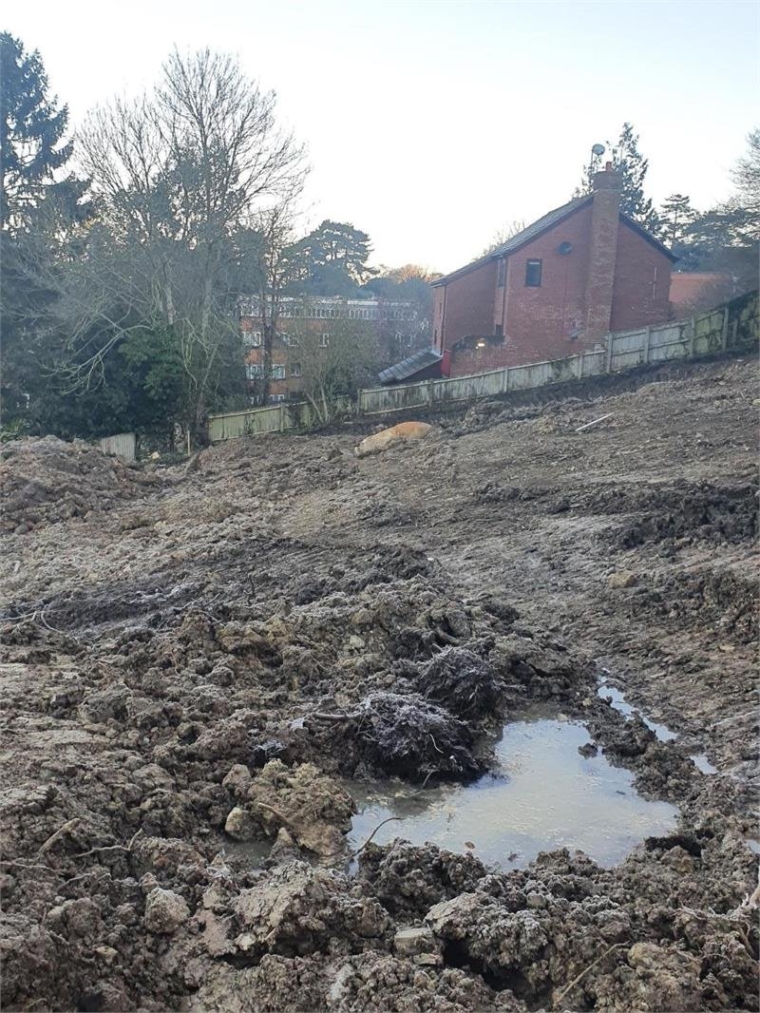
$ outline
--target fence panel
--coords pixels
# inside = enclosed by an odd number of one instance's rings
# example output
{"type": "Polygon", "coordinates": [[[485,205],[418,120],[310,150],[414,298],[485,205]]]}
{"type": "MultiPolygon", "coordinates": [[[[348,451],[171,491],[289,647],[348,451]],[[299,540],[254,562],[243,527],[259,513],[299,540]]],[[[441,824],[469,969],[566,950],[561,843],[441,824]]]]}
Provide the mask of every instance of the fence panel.
{"type": "Polygon", "coordinates": [[[600,375],[606,372],[606,363],[607,353],[605,349],[595,351],[587,351],[581,356],[582,364],[582,369],[581,376],[588,377],[600,375]]]}
{"type": "Polygon", "coordinates": [[[501,393],[503,381],[503,369],[486,373],[458,378],[434,381],[434,401],[454,401],[467,400],[480,397],[492,396],[501,393]]]}
{"type": "Polygon", "coordinates": [[[249,435],[258,435],[282,431],[282,407],[278,405],[245,411],[212,416],[209,419],[209,437],[212,442],[249,435]]]}
{"type": "Polygon", "coordinates": [[[103,438],[99,442],[100,449],[103,453],[117,456],[127,462],[133,462],[136,458],[136,434],[133,432],[118,434],[103,438]]]}
{"type": "Polygon", "coordinates": [[[359,394],[359,412],[370,414],[387,411],[395,411],[410,407],[415,407],[426,403],[428,399],[428,383],[421,383],[384,388],[361,390],[359,394]]]}

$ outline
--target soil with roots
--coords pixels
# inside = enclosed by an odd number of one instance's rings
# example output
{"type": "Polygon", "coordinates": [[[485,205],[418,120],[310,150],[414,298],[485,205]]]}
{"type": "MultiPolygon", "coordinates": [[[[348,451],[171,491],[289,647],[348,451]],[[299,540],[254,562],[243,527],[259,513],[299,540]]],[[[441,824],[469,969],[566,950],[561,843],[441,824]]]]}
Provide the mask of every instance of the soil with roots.
{"type": "Polygon", "coordinates": [[[28,439],[4,447],[0,699],[3,782],[0,788],[3,1010],[280,1011],[660,1011],[757,1010],[757,857],[758,719],[754,654],[757,637],[757,363],[750,358],[638,373],[627,388],[555,388],[534,404],[504,398],[441,414],[430,437],[359,461],[353,451],[370,423],[314,435],[243,438],[201,451],[191,468],[126,467],[81,444],[28,439]],[[678,826],[669,836],[644,839],[621,864],[606,869],[581,852],[547,850],[523,869],[488,868],[476,852],[370,841],[353,854],[347,842],[355,807],[349,778],[397,778],[417,786],[472,780],[491,767],[498,731],[539,703],[582,723],[609,762],[629,768],[640,794],[678,806],[678,826]],[[628,719],[597,692],[602,677],[650,719],[666,724],[678,737],[662,742],[639,715],[628,719]],[[705,753],[716,774],[690,759],[705,753]]]}

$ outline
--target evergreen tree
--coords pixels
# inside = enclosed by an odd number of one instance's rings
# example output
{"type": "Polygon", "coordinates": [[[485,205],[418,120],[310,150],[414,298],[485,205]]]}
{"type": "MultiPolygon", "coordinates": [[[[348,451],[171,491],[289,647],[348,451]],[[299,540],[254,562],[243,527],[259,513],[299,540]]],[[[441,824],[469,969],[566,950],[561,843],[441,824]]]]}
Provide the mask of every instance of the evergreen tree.
{"type": "Polygon", "coordinates": [[[314,230],[290,248],[289,257],[292,267],[292,278],[289,290],[295,294],[351,297],[359,294],[358,288],[377,273],[366,265],[371,252],[370,240],[368,235],[349,224],[325,220],[314,230]]]}
{"type": "Polygon", "coordinates": [[[672,245],[681,242],[690,224],[694,222],[698,216],[698,212],[692,207],[689,196],[678,194],[672,194],[663,203],[660,210],[660,215],[664,236],[667,242],[672,245]]]}
{"type": "Polygon", "coordinates": [[[0,167],[2,174],[0,193],[0,309],[3,345],[2,397],[4,421],[28,424],[39,422],[42,409],[49,413],[56,400],[51,394],[49,373],[59,348],[53,318],[57,295],[47,283],[63,262],[72,262],[72,241],[78,224],[91,214],[92,206],[83,200],[87,184],[72,177],[55,179],[71,156],[72,146],[65,138],[68,116],[67,108],[48,96],[48,82],[39,53],[27,54],[22,43],[6,32],[0,34],[0,167]]]}
{"type": "Polygon", "coordinates": [[[17,231],[24,226],[54,182],[54,175],[70,158],[73,144],[64,140],[68,121],[67,106],[59,108],[57,98],[48,96],[48,79],[38,52],[27,54],[21,41],[4,31],[0,36],[0,166],[2,170],[2,189],[0,193],[0,224],[4,230],[17,231]]]}
{"type": "MultiPolygon", "coordinates": [[[[617,142],[607,142],[607,149],[611,154],[612,167],[622,176],[622,192],[620,210],[655,235],[660,234],[662,227],[661,222],[651,199],[646,197],[644,191],[644,181],[648,171],[648,161],[638,150],[639,135],[634,133],[632,123],[624,122],[617,142]]],[[[574,193],[576,197],[587,195],[593,191],[593,177],[601,166],[602,156],[593,156],[590,164],[584,168],[584,175],[581,183],[574,193]]]]}

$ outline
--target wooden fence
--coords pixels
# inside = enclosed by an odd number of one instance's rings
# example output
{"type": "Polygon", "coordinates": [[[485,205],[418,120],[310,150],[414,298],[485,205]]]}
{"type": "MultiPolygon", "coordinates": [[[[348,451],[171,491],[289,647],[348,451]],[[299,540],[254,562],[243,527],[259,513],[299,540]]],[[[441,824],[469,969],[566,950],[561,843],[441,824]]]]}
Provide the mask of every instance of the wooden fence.
{"type": "MultiPolygon", "coordinates": [[[[359,390],[357,404],[352,405],[347,399],[334,406],[336,413],[350,411],[360,414],[383,414],[442,403],[474,400],[576,379],[582,379],[670,360],[704,356],[750,345],[758,341],[758,292],[752,292],[715,309],[682,321],[608,335],[602,347],[561,359],[510,367],[462,377],[363,390],[359,390]]],[[[214,442],[241,436],[309,429],[321,421],[310,404],[300,401],[209,416],[209,438],[214,442]]]]}
{"type": "MultiPolygon", "coordinates": [[[[209,439],[214,442],[249,435],[259,435],[296,430],[307,430],[317,425],[322,421],[311,404],[307,402],[285,402],[275,405],[209,416],[209,439]]],[[[347,398],[333,405],[335,412],[349,410],[353,407],[347,398]]]]}

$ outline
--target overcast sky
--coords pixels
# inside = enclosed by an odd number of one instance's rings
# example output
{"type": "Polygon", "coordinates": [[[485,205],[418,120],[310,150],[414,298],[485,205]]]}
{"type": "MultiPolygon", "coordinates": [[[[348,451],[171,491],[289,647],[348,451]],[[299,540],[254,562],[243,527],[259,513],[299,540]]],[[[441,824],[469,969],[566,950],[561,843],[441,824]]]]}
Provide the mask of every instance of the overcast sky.
{"type": "Polygon", "coordinates": [[[706,208],[730,193],[730,167],[744,151],[746,133],[758,123],[758,4],[736,0],[552,2],[425,0],[137,0],[127,3],[40,0],[6,7],[1,26],[41,53],[53,89],[68,106],[75,127],[91,106],[118,92],[138,92],[154,81],[169,50],[205,47],[237,53],[246,72],[277,92],[280,116],[308,146],[312,167],[305,227],[327,218],[349,222],[371,234],[375,262],[395,266],[412,261],[445,272],[477,256],[499,227],[515,219],[532,220],[570,198],[593,143],[615,138],[624,119],[633,122],[650,165],[648,189],[657,202],[673,192],[688,193],[697,207],[706,208]]]}

